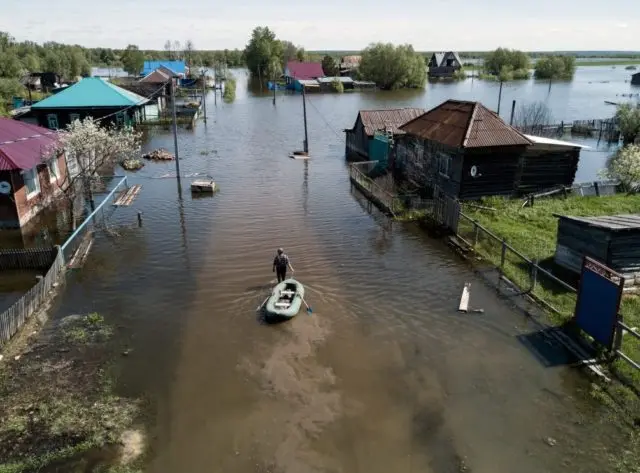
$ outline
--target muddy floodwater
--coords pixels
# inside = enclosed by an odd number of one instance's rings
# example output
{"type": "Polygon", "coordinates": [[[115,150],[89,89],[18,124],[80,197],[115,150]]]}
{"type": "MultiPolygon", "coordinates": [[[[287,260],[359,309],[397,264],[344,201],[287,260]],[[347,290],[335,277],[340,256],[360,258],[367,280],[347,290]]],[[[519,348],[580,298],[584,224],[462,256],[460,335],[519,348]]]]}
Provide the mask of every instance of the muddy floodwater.
{"type": "MultiPolygon", "coordinates": [[[[587,377],[565,366],[546,367],[517,337],[538,330],[441,242],[414,226],[395,223],[368,209],[361,196],[351,191],[344,159],[344,128],[352,125],[358,109],[393,105],[389,95],[311,96],[308,107],[311,160],[303,162],[286,157],[303,142],[301,97],[281,94],[274,108],[269,97],[249,93],[241,70],[236,103],[224,104],[208,96],[208,122],[179,133],[182,174],[207,173],[214,177],[221,190],[214,197],[191,197],[188,176],[179,183],[166,175],[175,172],[174,163],[148,163],[142,171],[130,175],[130,183],[142,184],[142,191],[132,207],[116,210],[110,224],[124,225],[117,236],[99,235],[84,269],[71,275],[53,317],[96,310],[117,327],[115,341],[131,354],[117,361],[119,393],[147,399],[148,472],[372,473],[407,472],[541,473],[613,471],[610,462],[618,438],[615,428],[607,423],[607,413],[589,399],[587,377]],[[274,281],[271,265],[275,250],[281,246],[287,252],[314,312],[277,325],[262,324],[256,311],[274,281]],[[483,314],[462,315],[455,311],[465,282],[471,282],[471,307],[485,309],[483,314]],[[136,213],[143,211],[143,228],[137,228],[136,213]]],[[[147,148],[172,147],[172,135],[161,129],[148,138],[147,148]]]]}

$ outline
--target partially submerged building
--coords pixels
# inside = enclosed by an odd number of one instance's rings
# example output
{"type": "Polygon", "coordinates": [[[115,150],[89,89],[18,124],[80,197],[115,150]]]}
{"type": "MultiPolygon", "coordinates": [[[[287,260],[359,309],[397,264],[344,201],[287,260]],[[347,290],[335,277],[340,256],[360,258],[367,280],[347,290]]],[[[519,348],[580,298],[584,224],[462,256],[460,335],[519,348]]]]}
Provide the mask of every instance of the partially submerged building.
{"type": "MultiPolygon", "coordinates": [[[[34,116],[38,125],[54,130],[64,128],[77,119],[82,120],[89,116],[95,119],[103,119],[101,123],[119,126],[131,126],[141,122],[144,117],[144,106],[150,100],[117,86],[101,78],[93,77],[83,79],[59,92],[32,105],[30,115],[34,116]]],[[[18,119],[27,118],[27,116],[18,119]]]]}
{"type": "Polygon", "coordinates": [[[561,185],[570,186],[573,182],[579,159],[580,145],[525,135],[503,121],[497,114],[478,102],[449,100],[398,127],[405,134],[398,136],[395,144],[394,170],[400,176],[411,182],[428,197],[442,194],[462,199],[475,199],[492,195],[513,196],[561,185]]]}
{"type": "Polygon", "coordinates": [[[636,72],[638,73],[632,74],[631,79],[631,84],[640,86],[640,72],[636,72]]]}
{"type": "Polygon", "coordinates": [[[285,81],[287,89],[301,91],[303,83],[299,81],[311,81],[316,83],[319,88],[319,83],[315,80],[326,76],[325,75],[321,63],[311,62],[289,61],[286,66],[284,73],[285,81]]]}
{"type": "Polygon", "coordinates": [[[451,51],[445,52],[433,53],[428,63],[428,74],[430,78],[448,78],[453,77],[454,73],[462,68],[462,62],[458,54],[458,53],[451,51]]]}
{"type": "Polygon", "coordinates": [[[49,158],[49,153],[54,149],[57,137],[55,132],[35,125],[7,118],[0,118],[0,228],[21,228],[45,208],[52,204],[57,195],[61,193],[65,182],[67,170],[64,153],[49,158]]]}
{"type": "Polygon", "coordinates": [[[398,108],[396,109],[366,110],[360,110],[353,127],[344,131],[346,135],[346,156],[349,158],[362,159],[367,160],[371,159],[370,147],[376,133],[378,132],[396,137],[405,133],[399,127],[405,123],[423,114],[427,110],[420,108],[398,108]]]}

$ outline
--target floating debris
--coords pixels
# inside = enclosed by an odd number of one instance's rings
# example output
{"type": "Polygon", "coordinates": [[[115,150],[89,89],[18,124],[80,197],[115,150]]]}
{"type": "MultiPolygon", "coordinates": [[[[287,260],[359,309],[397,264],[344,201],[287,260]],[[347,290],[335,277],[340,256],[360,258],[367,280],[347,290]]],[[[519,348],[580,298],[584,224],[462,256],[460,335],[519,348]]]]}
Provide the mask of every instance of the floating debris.
{"type": "Polygon", "coordinates": [[[170,153],[170,152],[163,148],[159,148],[146,154],[142,156],[145,159],[157,161],[169,161],[175,159],[174,155],[170,153]]]}
{"type": "Polygon", "coordinates": [[[133,159],[126,159],[124,160],[120,163],[123,168],[128,171],[135,171],[141,169],[144,165],[144,163],[139,159],[135,158],[133,159]]]}

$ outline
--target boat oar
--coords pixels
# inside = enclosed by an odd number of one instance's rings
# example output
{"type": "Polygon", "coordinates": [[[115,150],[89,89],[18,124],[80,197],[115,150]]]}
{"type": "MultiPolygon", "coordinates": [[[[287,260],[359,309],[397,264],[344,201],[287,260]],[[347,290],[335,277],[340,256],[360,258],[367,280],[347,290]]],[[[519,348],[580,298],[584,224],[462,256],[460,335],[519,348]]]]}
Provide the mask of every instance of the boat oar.
{"type": "Polygon", "coordinates": [[[267,296],[263,302],[256,308],[256,311],[259,311],[265,304],[266,303],[270,296],[267,296]]]}
{"type": "Polygon", "coordinates": [[[307,304],[303,296],[302,298],[301,298],[306,307],[307,311],[307,313],[311,314],[313,311],[311,307],[307,304]]]}

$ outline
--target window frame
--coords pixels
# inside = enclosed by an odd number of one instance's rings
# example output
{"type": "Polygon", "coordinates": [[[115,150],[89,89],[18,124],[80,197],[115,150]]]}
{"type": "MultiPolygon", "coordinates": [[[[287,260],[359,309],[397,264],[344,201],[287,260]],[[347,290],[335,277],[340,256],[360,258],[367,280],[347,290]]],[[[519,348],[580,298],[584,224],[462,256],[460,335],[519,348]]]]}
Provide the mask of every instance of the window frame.
{"type": "Polygon", "coordinates": [[[36,166],[28,170],[23,170],[21,174],[22,174],[23,181],[26,191],[26,199],[29,200],[35,197],[40,194],[41,190],[39,179],[39,175],[38,170],[36,166]],[[33,175],[33,181],[35,186],[34,190],[30,192],[27,183],[26,175],[33,175]]]}
{"type": "Polygon", "coordinates": [[[59,123],[57,114],[47,114],[47,124],[48,128],[55,130],[59,129],[59,123]],[[52,119],[55,124],[56,125],[52,126],[52,119]]]}
{"type": "Polygon", "coordinates": [[[439,151],[438,156],[438,174],[444,178],[448,179],[452,179],[451,173],[452,175],[452,157],[445,153],[439,151]]]}
{"type": "Polygon", "coordinates": [[[54,157],[47,161],[47,167],[49,174],[50,182],[57,182],[60,178],[60,171],[57,157],[54,157]],[[52,171],[53,168],[53,173],[52,171]]]}

